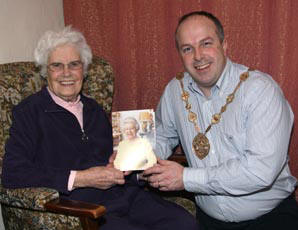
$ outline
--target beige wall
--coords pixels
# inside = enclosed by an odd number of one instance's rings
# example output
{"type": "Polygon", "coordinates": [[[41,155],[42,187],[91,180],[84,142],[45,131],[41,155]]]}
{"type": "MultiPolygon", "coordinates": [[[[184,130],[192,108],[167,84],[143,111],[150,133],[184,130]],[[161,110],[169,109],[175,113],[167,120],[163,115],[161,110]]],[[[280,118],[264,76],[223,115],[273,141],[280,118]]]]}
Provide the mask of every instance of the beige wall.
{"type": "MultiPolygon", "coordinates": [[[[17,61],[29,61],[33,60],[33,51],[37,41],[42,34],[47,30],[51,29],[55,30],[64,27],[63,9],[62,0],[0,0],[0,63],[5,63],[17,61]]],[[[0,230],[4,229],[2,220],[1,209],[0,210],[0,230]]]]}
{"type": "Polygon", "coordinates": [[[63,8],[62,0],[0,0],[0,63],[4,63],[16,61],[24,61],[33,60],[33,51],[38,39],[46,30],[53,29],[58,29],[64,27],[63,8]]]}

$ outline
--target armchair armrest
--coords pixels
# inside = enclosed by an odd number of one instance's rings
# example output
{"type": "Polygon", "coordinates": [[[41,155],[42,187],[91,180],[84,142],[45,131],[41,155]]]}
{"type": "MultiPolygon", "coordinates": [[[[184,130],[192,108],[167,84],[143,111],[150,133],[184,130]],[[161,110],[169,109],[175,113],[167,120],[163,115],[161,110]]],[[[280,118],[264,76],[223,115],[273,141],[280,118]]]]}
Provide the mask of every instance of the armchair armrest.
{"type": "Polygon", "coordinates": [[[80,201],[69,200],[60,198],[57,198],[46,203],[44,208],[48,211],[66,215],[76,216],[80,218],[81,225],[84,230],[95,230],[99,229],[99,218],[104,215],[104,214],[106,210],[104,206],[88,203],[80,201]]]}
{"type": "Polygon", "coordinates": [[[62,215],[79,217],[81,225],[84,230],[94,230],[99,228],[99,218],[103,216],[105,212],[105,207],[102,206],[79,201],[76,201],[59,198],[59,194],[56,190],[47,188],[29,188],[13,189],[9,189],[3,188],[0,184],[0,203],[11,207],[15,207],[32,210],[57,213],[62,215]]]}
{"type": "Polygon", "coordinates": [[[174,161],[184,166],[187,165],[187,161],[185,155],[179,154],[174,154],[172,155],[167,159],[170,160],[174,161]]]}
{"type": "Polygon", "coordinates": [[[34,210],[45,211],[44,205],[51,200],[55,199],[59,197],[59,193],[56,190],[47,188],[29,188],[13,189],[9,189],[3,188],[1,184],[0,187],[0,203],[2,203],[8,206],[17,207],[25,209],[30,209],[34,210]]]}
{"type": "Polygon", "coordinates": [[[184,166],[187,166],[187,160],[183,150],[181,144],[180,144],[173,149],[173,153],[168,159],[168,160],[175,161],[180,164],[184,166]]]}
{"type": "Polygon", "coordinates": [[[80,201],[69,200],[61,198],[57,198],[46,203],[44,208],[48,211],[59,213],[62,213],[66,215],[76,216],[80,217],[82,216],[94,219],[96,219],[102,216],[105,212],[105,207],[103,206],[89,203],[80,201]]]}

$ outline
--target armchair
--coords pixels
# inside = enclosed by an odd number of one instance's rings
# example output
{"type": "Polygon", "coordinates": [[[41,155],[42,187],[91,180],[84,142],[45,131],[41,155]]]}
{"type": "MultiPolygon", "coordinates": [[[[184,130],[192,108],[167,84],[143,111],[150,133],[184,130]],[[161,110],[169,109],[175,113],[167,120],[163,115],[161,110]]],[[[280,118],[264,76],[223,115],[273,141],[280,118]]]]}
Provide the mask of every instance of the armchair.
{"type": "MultiPolygon", "coordinates": [[[[0,201],[2,209],[3,220],[6,230],[15,229],[29,230],[36,229],[98,229],[98,219],[104,214],[105,210],[103,206],[74,201],[70,201],[59,199],[59,195],[57,191],[47,188],[39,188],[7,189],[3,188],[0,180],[0,201]]],[[[0,66],[0,162],[0,173],[2,170],[2,161],[4,153],[4,146],[9,134],[9,130],[11,123],[11,111],[14,105],[18,104],[21,100],[33,93],[39,91],[46,81],[40,77],[38,68],[31,62],[20,62],[16,63],[2,64],[0,66]]],[[[103,58],[94,57],[83,86],[83,93],[95,99],[105,110],[109,114],[111,111],[112,105],[114,77],[112,68],[103,58]]]]}

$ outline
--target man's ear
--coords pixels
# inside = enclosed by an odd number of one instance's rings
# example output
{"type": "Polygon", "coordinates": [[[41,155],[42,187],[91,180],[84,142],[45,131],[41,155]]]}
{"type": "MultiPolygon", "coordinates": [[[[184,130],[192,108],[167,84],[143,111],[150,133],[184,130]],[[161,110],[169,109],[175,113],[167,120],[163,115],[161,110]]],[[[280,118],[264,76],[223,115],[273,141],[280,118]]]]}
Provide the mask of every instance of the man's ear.
{"type": "Polygon", "coordinates": [[[222,45],[224,52],[225,57],[226,56],[227,50],[228,45],[226,40],[224,39],[222,43],[222,45]]]}

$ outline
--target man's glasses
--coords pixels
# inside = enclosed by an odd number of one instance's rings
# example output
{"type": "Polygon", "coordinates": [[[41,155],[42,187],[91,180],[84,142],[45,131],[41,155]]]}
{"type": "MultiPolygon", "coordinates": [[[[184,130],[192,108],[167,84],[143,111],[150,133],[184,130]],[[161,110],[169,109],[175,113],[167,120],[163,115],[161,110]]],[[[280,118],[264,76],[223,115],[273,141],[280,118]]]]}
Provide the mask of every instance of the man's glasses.
{"type": "Polygon", "coordinates": [[[64,64],[59,62],[54,62],[50,64],[47,66],[50,71],[55,72],[60,72],[64,71],[65,66],[67,66],[68,70],[72,71],[73,70],[77,70],[82,69],[83,65],[83,64],[80,60],[76,60],[76,61],[69,62],[68,64],[64,64]]]}

